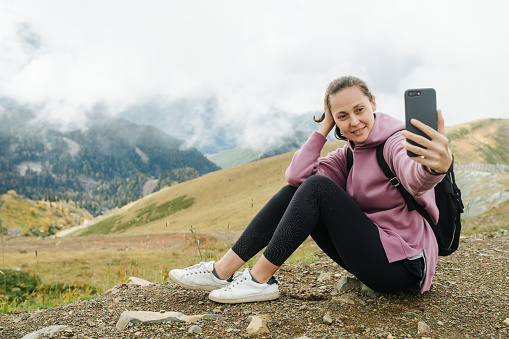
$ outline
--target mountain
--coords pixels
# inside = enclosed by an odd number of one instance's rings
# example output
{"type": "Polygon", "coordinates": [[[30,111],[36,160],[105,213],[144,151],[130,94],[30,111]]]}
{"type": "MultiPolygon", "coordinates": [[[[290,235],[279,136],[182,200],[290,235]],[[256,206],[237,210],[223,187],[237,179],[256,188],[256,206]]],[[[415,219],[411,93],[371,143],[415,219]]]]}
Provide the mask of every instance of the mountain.
{"type": "Polygon", "coordinates": [[[12,190],[31,199],[54,201],[59,199],[75,201],[76,205],[85,208],[96,216],[104,210],[123,205],[142,196],[144,185],[146,193],[168,184],[193,178],[220,169],[196,149],[186,147],[183,141],[175,138],[153,127],[136,125],[123,119],[108,118],[98,114],[89,115],[87,124],[79,129],[62,132],[51,127],[34,124],[34,114],[28,110],[17,108],[5,109],[0,116],[0,195],[12,190]]]}
{"type": "Polygon", "coordinates": [[[311,132],[304,132],[300,130],[295,130],[293,134],[279,139],[267,146],[259,148],[239,147],[227,150],[214,154],[206,155],[208,159],[220,166],[222,168],[228,168],[244,164],[250,162],[270,157],[299,149],[306,140],[310,136],[311,132]]]}
{"type": "Polygon", "coordinates": [[[25,235],[45,236],[52,235],[63,229],[85,223],[93,218],[88,211],[77,208],[73,204],[62,202],[33,201],[17,195],[14,191],[10,191],[6,194],[0,195],[0,224],[4,235],[25,235]]]}
{"type": "Polygon", "coordinates": [[[459,164],[476,163],[480,164],[484,163],[491,164],[509,164],[509,119],[484,119],[468,123],[457,125],[446,129],[451,148],[455,156],[455,162],[459,164]]]}
{"type": "MultiPolygon", "coordinates": [[[[87,230],[87,234],[137,233],[150,232],[160,232],[192,229],[196,232],[205,231],[219,231],[226,234],[243,230],[249,222],[274,193],[286,184],[284,174],[294,153],[290,152],[276,156],[207,174],[198,178],[165,188],[151,195],[129,204],[98,221],[87,230]],[[184,201],[189,203],[184,207],[180,207],[184,201]]],[[[479,217],[488,213],[490,218],[509,200],[509,172],[485,172],[462,170],[459,165],[455,170],[458,184],[461,188],[466,209],[463,218],[479,217]],[[484,192],[481,197],[478,192],[484,192]]],[[[505,126],[509,124],[509,120],[485,120],[448,128],[451,140],[451,147],[455,155],[456,164],[464,165],[478,160],[465,155],[471,152],[471,140],[477,140],[476,146],[481,154],[478,159],[505,159],[509,154],[497,142],[507,137],[505,126]]],[[[507,226],[507,220],[509,213],[506,207],[496,214],[497,221],[485,226],[489,229],[498,228],[500,224],[507,226]]],[[[341,141],[326,143],[322,152],[322,156],[343,145],[341,141]]],[[[470,233],[476,229],[465,230],[470,233]]]]}

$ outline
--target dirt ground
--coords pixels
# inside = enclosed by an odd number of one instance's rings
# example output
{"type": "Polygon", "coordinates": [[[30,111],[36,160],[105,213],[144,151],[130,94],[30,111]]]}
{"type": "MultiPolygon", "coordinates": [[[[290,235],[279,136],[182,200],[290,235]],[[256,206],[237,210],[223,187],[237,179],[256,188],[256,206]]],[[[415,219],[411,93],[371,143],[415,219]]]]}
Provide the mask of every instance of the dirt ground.
{"type": "Polygon", "coordinates": [[[431,290],[423,294],[408,292],[390,295],[386,294],[367,295],[358,290],[340,293],[335,289],[339,277],[348,274],[323,254],[318,254],[318,260],[310,264],[303,261],[282,267],[278,272],[281,295],[276,301],[229,305],[220,305],[209,300],[206,293],[186,290],[170,282],[145,287],[123,286],[117,294],[96,297],[92,299],[50,309],[24,313],[0,315],[0,337],[8,339],[21,337],[36,330],[52,325],[68,325],[68,331],[56,338],[245,338],[250,315],[266,315],[270,333],[254,336],[260,338],[509,338],[509,231],[462,236],[459,251],[448,257],[440,257],[431,290]],[[187,315],[206,314],[217,314],[218,318],[204,319],[194,323],[202,329],[200,333],[188,333],[192,324],[178,323],[136,324],[122,331],[117,330],[115,325],[124,310],[137,311],[177,311],[187,315]],[[323,320],[327,313],[331,321],[323,320]]]}

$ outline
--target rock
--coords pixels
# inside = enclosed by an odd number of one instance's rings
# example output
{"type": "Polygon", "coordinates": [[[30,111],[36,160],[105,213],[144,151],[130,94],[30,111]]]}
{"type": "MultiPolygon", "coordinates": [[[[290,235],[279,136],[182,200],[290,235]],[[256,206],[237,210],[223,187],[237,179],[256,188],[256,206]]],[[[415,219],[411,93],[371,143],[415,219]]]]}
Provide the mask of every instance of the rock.
{"type": "Polygon", "coordinates": [[[112,295],[117,293],[120,291],[116,288],[111,288],[113,289],[110,289],[106,291],[105,291],[103,295],[112,295]]]}
{"type": "Polygon", "coordinates": [[[376,297],[376,292],[367,286],[362,283],[361,284],[361,293],[369,297],[374,298],[376,297]]]}
{"type": "Polygon", "coordinates": [[[321,273],[317,279],[317,281],[322,281],[330,279],[331,277],[330,273],[321,273]]]}
{"type": "Polygon", "coordinates": [[[200,326],[196,325],[192,325],[188,330],[189,333],[200,333],[202,332],[202,328],[200,326]]]}
{"type": "Polygon", "coordinates": [[[130,286],[130,285],[145,286],[153,285],[154,284],[146,280],[135,277],[131,277],[126,281],[125,285],[130,286]]]}
{"type": "Polygon", "coordinates": [[[437,324],[441,326],[445,324],[441,321],[437,321],[437,324]]]}
{"type": "Polygon", "coordinates": [[[144,323],[150,323],[173,322],[193,322],[204,318],[204,315],[187,316],[182,313],[178,312],[169,312],[161,313],[157,312],[141,311],[124,311],[121,315],[116,325],[117,330],[122,330],[126,328],[129,324],[144,323]]]}
{"type": "Polygon", "coordinates": [[[92,327],[96,326],[96,323],[92,322],[94,321],[88,320],[86,321],[87,325],[90,325],[88,326],[92,327]]]}
{"type": "Polygon", "coordinates": [[[337,303],[347,304],[354,305],[356,304],[365,305],[365,302],[351,294],[347,294],[337,297],[333,297],[330,302],[337,303]]]}
{"type": "Polygon", "coordinates": [[[323,317],[323,322],[328,324],[332,324],[333,320],[329,312],[327,312],[323,317]]]}
{"type": "Polygon", "coordinates": [[[506,318],[503,322],[503,324],[509,327],[509,318],[506,318]]]}
{"type": "Polygon", "coordinates": [[[22,339],[39,339],[47,337],[54,337],[56,333],[61,333],[71,328],[65,325],[53,325],[41,329],[37,331],[28,334],[22,337],[22,339]]]}
{"type": "Polygon", "coordinates": [[[257,334],[270,333],[270,332],[267,326],[267,321],[265,317],[259,316],[251,316],[251,321],[246,330],[249,336],[253,336],[257,334]]]}
{"type": "Polygon", "coordinates": [[[426,333],[430,331],[430,327],[425,322],[421,321],[419,321],[418,324],[418,334],[421,334],[426,333]]]}
{"type": "Polygon", "coordinates": [[[312,339],[309,337],[305,336],[301,336],[296,338],[294,339],[312,339]]]}
{"type": "Polygon", "coordinates": [[[337,290],[341,293],[341,292],[345,292],[350,290],[359,288],[360,286],[360,282],[358,279],[345,276],[344,276],[342,277],[341,277],[336,286],[337,290]]]}
{"type": "Polygon", "coordinates": [[[389,335],[385,338],[388,339],[395,339],[394,335],[393,337],[392,334],[387,334],[389,335]]]}

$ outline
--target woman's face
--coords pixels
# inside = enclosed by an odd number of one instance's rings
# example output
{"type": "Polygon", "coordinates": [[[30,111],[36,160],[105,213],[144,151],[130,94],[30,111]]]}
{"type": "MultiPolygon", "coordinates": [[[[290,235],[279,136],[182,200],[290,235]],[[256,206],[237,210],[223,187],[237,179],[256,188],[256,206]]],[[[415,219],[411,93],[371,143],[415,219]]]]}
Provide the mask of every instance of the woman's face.
{"type": "Polygon", "coordinates": [[[369,98],[364,94],[358,86],[351,86],[329,96],[330,107],[332,115],[336,124],[339,128],[344,136],[355,144],[359,144],[366,141],[374,124],[374,112],[376,108],[375,98],[370,102],[369,98]]]}

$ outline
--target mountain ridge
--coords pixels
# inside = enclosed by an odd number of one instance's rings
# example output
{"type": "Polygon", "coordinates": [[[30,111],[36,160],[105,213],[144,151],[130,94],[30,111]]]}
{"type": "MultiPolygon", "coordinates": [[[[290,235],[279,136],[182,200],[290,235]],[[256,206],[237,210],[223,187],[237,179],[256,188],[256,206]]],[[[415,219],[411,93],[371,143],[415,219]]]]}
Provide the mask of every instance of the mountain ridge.
{"type": "Polygon", "coordinates": [[[220,169],[196,149],[187,147],[184,141],[179,140],[152,126],[139,126],[124,119],[108,118],[99,114],[88,115],[87,124],[78,129],[67,131],[60,131],[49,125],[38,125],[33,123],[35,116],[31,111],[20,109],[4,110],[0,118],[0,195],[12,189],[22,195],[32,199],[47,200],[58,198],[75,201],[77,205],[84,207],[96,215],[100,214],[103,210],[119,206],[139,198],[145,182],[156,179],[165,184],[171,184],[220,169]],[[107,189],[104,194],[94,191],[98,188],[107,189]]]}

